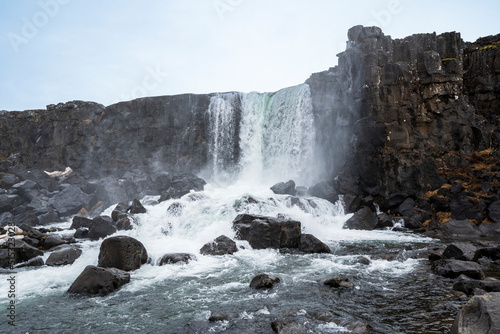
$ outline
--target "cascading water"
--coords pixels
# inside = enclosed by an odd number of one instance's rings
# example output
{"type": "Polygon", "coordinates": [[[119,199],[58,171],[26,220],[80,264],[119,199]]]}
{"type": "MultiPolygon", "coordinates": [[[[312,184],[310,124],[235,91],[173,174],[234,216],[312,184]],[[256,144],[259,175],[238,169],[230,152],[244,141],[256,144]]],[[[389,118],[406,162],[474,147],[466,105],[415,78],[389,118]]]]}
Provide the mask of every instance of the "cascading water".
{"type": "Polygon", "coordinates": [[[208,112],[211,121],[210,126],[210,151],[212,155],[213,173],[216,180],[227,179],[227,174],[232,174],[233,178],[268,183],[292,179],[301,184],[310,185],[314,177],[314,169],[312,165],[314,148],[315,136],[310,90],[308,84],[304,84],[280,90],[275,93],[232,93],[218,94],[212,97],[208,112]]]}
{"type": "MultiPolygon", "coordinates": [[[[433,324],[420,309],[435,307],[432,303],[421,306],[421,291],[429,291],[439,303],[440,294],[431,278],[414,285],[419,278],[413,274],[420,262],[407,256],[427,246],[429,239],[390,231],[359,231],[343,230],[342,225],[349,216],[344,214],[342,204],[311,197],[296,197],[274,194],[268,187],[275,182],[291,179],[307,184],[314,177],[313,160],[314,131],[309,86],[301,85],[270,94],[252,93],[227,93],[214,95],[207,111],[211,132],[210,151],[213,157],[212,166],[215,181],[227,181],[223,187],[216,182],[206,185],[204,190],[159,203],[156,197],[142,198],[148,213],[135,215],[134,230],[118,232],[133,237],[144,244],[152,261],[131,273],[131,282],[107,297],[87,298],[74,298],[64,293],[86,265],[96,265],[101,241],[85,241],[81,243],[83,254],[74,264],[62,267],[23,268],[18,270],[18,332],[51,333],[131,333],[272,333],[270,323],[278,318],[287,317],[305,323],[309,333],[337,333],[347,331],[342,325],[362,319],[384,333],[428,333],[433,324]],[[253,250],[247,242],[237,241],[239,250],[231,256],[203,256],[198,253],[204,244],[223,234],[235,238],[230,222],[240,213],[290,217],[301,222],[304,233],[312,233],[330,246],[333,254],[283,254],[273,249],[253,250]],[[281,283],[270,291],[256,291],[248,288],[252,277],[263,272],[280,277],[281,283]],[[321,285],[316,280],[338,274],[346,274],[356,286],[348,291],[335,291],[321,285]],[[174,252],[191,253],[197,258],[187,264],[157,265],[163,254],[174,252]],[[229,320],[217,323],[207,322],[211,312],[229,313],[229,320]],[[384,252],[394,252],[395,260],[391,261],[375,255],[384,252]],[[360,264],[356,259],[362,255],[372,260],[369,265],[360,264]],[[398,300],[405,300],[405,317],[401,316],[398,300]]],[[[0,280],[0,291],[7,291],[7,280],[0,280]]],[[[0,332],[9,332],[10,328],[2,321],[0,332]]],[[[70,221],[58,226],[68,229],[70,221]]],[[[0,301],[5,306],[6,295],[2,295],[0,301]]],[[[113,206],[102,214],[110,215],[113,206]]],[[[71,236],[74,231],[60,232],[71,236]]]]}

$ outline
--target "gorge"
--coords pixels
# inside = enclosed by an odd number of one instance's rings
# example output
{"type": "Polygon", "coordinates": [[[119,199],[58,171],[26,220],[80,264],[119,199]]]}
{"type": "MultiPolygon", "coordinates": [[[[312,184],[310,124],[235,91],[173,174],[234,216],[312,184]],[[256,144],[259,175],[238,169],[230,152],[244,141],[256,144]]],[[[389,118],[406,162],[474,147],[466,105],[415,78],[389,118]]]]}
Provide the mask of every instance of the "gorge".
{"type": "MultiPolygon", "coordinates": [[[[472,284],[485,292],[499,291],[500,171],[498,112],[500,108],[500,34],[465,43],[458,33],[420,34],[394,40],[376,27],[355,26],[348,31],[347,49],[338,55],[338,66],[312,75],[305,83],[272,93],[236,92],[150,97],[104,106],[94,102],[74,101],[47,106],[46,110],[0,111],[0,224],[5,227],[15,224],[25,232],[17,234],[36,245],[45,264],[54,250],[47,240],[82,251],[71,265],[16,268],[20,327],[35,332],[137,331],[179,333],[223,332],[228,333],[333,333],[350,331],[358,333],[439,333],[449,331],[462,305],[471,297],[470,289],[454,288],[455,283],[472,284]],[[103,236],[124,235],[139,240],[147,250],[148,262],[130,273],[130,283],[105,297],[77,298],[64,293],[87,265],[97,265],[103,236]],[[236,233],[231,222],[241,213],[299,222],[302,235],[311,234],[325,243],[332,253],[304,253],[295,249],[257,248],[236,233]],[[223,234],[236,242],[237,250],[233,255],[213,256],[200,254],[200,248],[223,234]],[[271,290],[257,291],[248,288],[252,277],[265,272],[281,279],[271,290]],[[443,255],[457,239],[473,248],[471,257],[443,255]],[[182,264],[159,265],[165,254],[181,253],[190,255],[182,264]],[[333,288],[323,283],[340,274],[347,276],[352,285],[333,288]],[[478,277],[466,270],[443,271],[454,260],[473,266],[478,277]],[[112,225],[113,231],[93,238],[74,233],[91,233],[96,226],[112,225]],[[70,168],[74,171],[67,178],[53,179],[42,172],[70,168]],[[128,225],[119,227],[116,203],[124,203],[128,225]],[[295,183],[284,191],[273,191],[269,187],[292,179],[295,183]],[[138,198],[146,211],[131,213],[130,202],[138,198]],[[86,225],[75,226],[75,217],[87,218],[86,225]],[[359,226],[373,220],[372,227],[359,226]],[[460,275],[466,271],[472,282],[460,275]],[[208,321],[218,315],[223,321],[208,321]]],[[[0,283],[0,291],[8,291],[7,282],[0,283]]],[[[15,262],[21,264],[28,260],[19,255],[15,262]]],[[[499,326],[495,317],[488,326],[499,326]]]]}

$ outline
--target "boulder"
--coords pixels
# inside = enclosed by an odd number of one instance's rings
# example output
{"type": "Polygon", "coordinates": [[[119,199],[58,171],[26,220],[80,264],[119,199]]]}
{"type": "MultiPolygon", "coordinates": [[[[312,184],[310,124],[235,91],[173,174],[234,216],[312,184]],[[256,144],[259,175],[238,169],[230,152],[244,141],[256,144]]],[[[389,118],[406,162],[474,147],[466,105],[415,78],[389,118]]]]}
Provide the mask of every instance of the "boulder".
{"type": "Polygon", "coordinates": [[[311,234],[302,234],[300,237],[299,247],[298,247],[301,252],[308,253],[331,253],[331,249],[324,243],[311,234]]]}
{"type": "Polygon", "coordinates": [[[398,207],[391,211],[391,213],[399,214],[399,215],[407,217],[411,217],[412,216],[414,212],[415,202],[413,198],[407,197],[398,207]]]}
{"type": "Polygon", "coordinates": [[[116,221],[116,226],[117,230],[129,230],[133,229],[133,227],[131,219],[127,214],[120,214],[117,223],[116,221]]]}
{"type": "Polygon", "coordinates": [[[270,189],[276,194],[290,195],[295,196],[296,194],[295,182],[292,180],[290,180],[286,182],[280,182],[272,186],[270,189]]]}
{"type": "Polygon", "coordinates": [[[500,260],[500,247],[488,247],[486,248],[481,248],[477,250],[474,257],[474,261],[476,261],[483,257],[489,258],[493,261],[500,260]]]}
{"type": "Polygon", "coordinates": [[[380,205],[380,209],[383,211],[387,211],[392,209],[396,209],[398,207],[405,201],[412,196],[412,194],[408,192],[399,192],[397,193],[393,193],[388,196],[387,197],[380,205]]]}
{"type": "Polygon", "coordinates": [[[12,211],[15,208],[23,204],[23,200],[19,195],[0,194],[0,213],[12,211]]]}
{"type": "Polygon", "coordinates": [[[135,270],[148,261],[148,254],[143,244],[139,241],[131,237],[125,236],[115,236],[104,240],[101,244],[98,260],[98,266],[107,268],[112,267],[127,271],[135,270]]]}
{"type": "Polygon", "coordinates": [[[83,228],[81,227],[89,228],[93,225],[93,221],[90,219],[83,217],[78,216],[74,216],[72,219],[72,225],[71,223],[70,229],[74,229],[83,228]]]}
{"type": "Polygon", "coordinates": [[[1,179],[0,184],[0,188],[6,189],[10,189],[13,185],[17,184],[20,180],[16,175],[9,173],[5,173],[1,179]]]}
{"type": "Polygon", "coordinates": [[[439,236],[444,237],[451,237],[474,238],[479,238],[482,234],[478,227],[470,221],[464,220],[454,220],[452,219],[442,224],[435,229],[435,231],[439,236]]]}
{"type": "Polygon", "coordinates": [[[213,241],[206,244],[199,250],[202,255],[221,255],[232,254],[238,251],[237,247],[235,242],[226,236],[222,234],[213,241]]]}
{"type": "Polygon", "coordinates": [[[160,260],[159,264],[160,266],[166,264],[173,264],[181,262],[188,264],[187,263],[195,258],[194,255],[187,253],[171,253],[169,254],[165,254],[160,260]]]}
{"type": "Polygon", "coordinates": [[[15,268],[32,267],[44,266],[44,261],[40,256],[33,258],[23,263],[21,263],[15,266],[15,268]]]}
{"type": "Polygon", "coordinates": [[[75,231],[73,238],[87,238],[88,236],[89,229],[81,227],[75,231]]]}
{"type": "Polygon", "coordinates": [[[463,292],[469,295],[473,295],[475,290],[479,289],[483,290],[487,292],[500,292],[500,280],[495,279],[491,278],[488,278],[484,280],[474,280],[466,277],[463,279],[461,279],[452,286],[454,290],[463,292]]]}
{"type": "Polygon", "coordinates": [[[88,208],[91,199],[91,195],[87,194],[80,189],[77,185],[70,185],[48,200],[48,206],[54,208],[59,212],[61,216],[65,216],[78,213],[82,208],[88,208]]]}
{"type": "Polygon", "coordinates": [[[488,206],[487,211],[488,218],[490,218],[493,222],[498,223],[500,222],[500,200],[497,200],[493,202],[488,206]]]}
{"type": "Polygon", "coordinates": [[[48,250],[54,247],[62,245],[67,243],[68,242],[61,237],[56,235],[49,235],[41,239],[40,244],[40,245],[44,250],[48,250]]]}
{"type": "Polygon", "coordinates": [[[115,268],[104,268],[88,265],[83,271],[75,280],[67,291],[69,293],[91,296],[96,295],[101,296],[108,295],[130,281],[130,275],[128,272],[115,268]]]}
{"type": "Polygon", "coordinates": [[[231,318],[230,317],[227,313],[211,312],[211,314],[208,319],[209,322],[218,322],[227,321],[231,318]]]}
{"type": "Polygon", "coordinates": [[[354,215],[345,222],[343,228],[347,229],[364,230],[374,230],[378,223],[377,215],[368,207],[364,207],[354,213],[354,215]]]}
{"type": "Polygon", "coordinates": [[[378,220],[376,227],[378,229],[383,229],[387,227],[393,227],[393,225],[394,225],[392,216],[391,216],[386,213],[379,213],[381,214],[377,214],[377,222],[378,220]]]}
{"type": "Polygon", "coordinates": [[[245,215],[238,215],[233,222],[233,228],[236,232],[237,237],[242,240],[247,240],[253,249],[276,248],[274,249],[285,248],[299,248],[301,232],[301,223],[298,221],[281,218],[266,217],[260,216],[243,214],[245,215]]]}
{"type": "Polygon", "coordinates": [[[309,188],[308,192],[310,195],[330,201],[331,203],[335,203],[339,199],[338,195],[339,195],[337,191],[330,183],[323,181],[324,182],[320,182],[309,188]]]}
{"type": "Polygon", "coordinates": [[[144,207],[140,202],[139,200],[135,199],[134,199],[131,206],[130,205],[129,211],[130,213],[135,214],[142,213],[146,213],[147,211],[144,207]]]}
{"type": "Polygon", "coordinates": [[[52,252],[46,260],[45,264],[49,266],[61,266],[71,264],[75,262],[77,258],[79,258],[82,253],[81,249],[74,247],[69,247],[58,251],[52,252]]]}
{"type": "Polygon", "coordinates": [[[434,273],[448,278],[456,278],[463,274],[471,278],[480,280],[484,279],[485,275],[480,265],[474,262],[451,259],[444,259],[435,261],[432,265],[432,269],[434,273]]]}
{"type": "Polygon", "coordinates": [[[493,292],[480,296],[476,296],[470,299],[464,306],[455,319],[450,331],[451,334],[463,334],[472,333],[476,334],[485,333],[500,333],[500,292],[493,292]]]}
{"type": "Polygon", "coordinates": [[[36,248],[21,240],[16,240],[15,239],[13,243],[8,241],[4,247],[7,247],[0,250],[0,263],[3,268],[6,268],[22,262],[28,261],[33,258],[43,255],[43,252],[36,248]]]}
{"type": "Polygon", "coordinates": [[[129,211],[130,207],[130,206],[124,203],[118,203],[114,209],[113,209],[111,217],[114,222],[117,222],[119,218],[119,215],[124,214],[125,214],[129,211]]]}
{"type": "Polygon", "coordinates": [[[481,232],[484,237],[499,237],[500,235],[500,223],[496,223],[494,224],[483,224],[479,226],[479,228],[481,232]]]}
{"type": "Polygon", "coordinates": [[[163,190],[160,197],[159,202],[165,201],[174,198],[174,199],[179,198],[187,194],[192,190],[197,191],[202,191],[206,182],[202,179],[192,174],[181,174],[177,175],[173,175],[169,183],[167,183],[169,187],[167,190],[163,190]]]}
{"type": "Polygon", "coordinates": [[[345,275],[340,274],[334,277],[323,279],[319,281],[321,283],[328,286],[336,288],[342,287],[340,288],[353,288],[354,286],[345,275]]]}
{"type": "Polygon", "coordinates": [[[116,233],[117,229],[113,224],[113,222],[111,218],[107,216],[100,216],[93,219],[87,237],[93,240],[97,240],[116,233]]]}
{"type": "Polygon", "coordinates": [[[271,323],[271,327],[274,332],[278,334],[304,334],[309,333],[307,327],[303,324],[299,322],[292,319],[288,319],[284,318],[286,319],[280,319],[276,320],[271,323]]]}
{"type": "Polygon", "coordinates": [[[477,248],[470,243],[454,243],[447,246],[442,255],[446,259],[454,259],[466,261],[473,261],[477,250],[477,248]]]}
{"type": "Polygon", "coordinates": [[[251,280],[250,287],[254,289],[269,289],[273,287],[275,283],[280,283],[280,279],[278,277],[270,276],[267,274],[260,274],[256,276],[251,280]]]}

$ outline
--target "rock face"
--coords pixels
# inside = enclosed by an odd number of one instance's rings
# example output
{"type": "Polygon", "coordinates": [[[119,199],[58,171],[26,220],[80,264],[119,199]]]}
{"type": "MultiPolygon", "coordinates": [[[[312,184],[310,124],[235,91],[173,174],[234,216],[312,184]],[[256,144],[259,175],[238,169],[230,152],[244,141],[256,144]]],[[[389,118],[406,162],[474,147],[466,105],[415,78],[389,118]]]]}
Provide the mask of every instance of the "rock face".
{"type": "Polygon", "coordinates": [[[114,268],[102,268],[90,265],[84,269],[84,270],[74,281],[68,290],[68,293],[91,296],[96,295],[101,296],[108,295],[130,281],[130,275],[128,272],[114,268]]]}
{"type": "Polygon", "coordinates": [[[99,267],[112,267],[127,271],[135,270],[148,261],[148,254],[142,243],[135,239],[127,236],[116,236],[104,240],[101,245],[100,250],[98,264],[99,267]]]}
{"type": "Polygon", "coordinates": [[[450,332],[451,334],[486,333],[500,333],[500,292],[496,292],[474,297],[470,299],[468,303],[463,308],[455,320],[450,332]]]}

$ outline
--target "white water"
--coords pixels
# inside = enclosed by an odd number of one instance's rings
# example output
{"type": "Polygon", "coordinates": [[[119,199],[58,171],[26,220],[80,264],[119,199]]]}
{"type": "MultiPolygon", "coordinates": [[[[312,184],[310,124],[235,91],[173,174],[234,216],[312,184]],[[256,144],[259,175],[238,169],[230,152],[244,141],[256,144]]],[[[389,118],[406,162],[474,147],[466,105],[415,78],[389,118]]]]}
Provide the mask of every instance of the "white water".
{"type": "Polygon", "coordinates": [[[218,94],[212,97],[208,113],[212,123],[212,129],[210,145],[214,178],[218,181],[227,181],[228,175],[232,175],[236,179],[241,179],[258,183],[267,183],[285,181],[292,179],[299,184],[310,185],[314,181],[315,173],[314,152],[315,133],[310,90],[307,84],[286,88],[274,93],[230,93],[218,94]],[[239,147],[239,157],[235,146],[239,147]],[[241,119],[237,124],[238,114],[241,119]]]}

